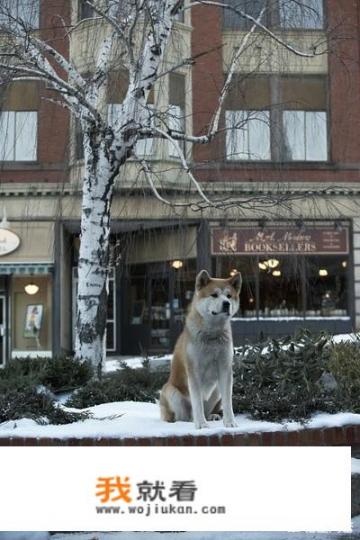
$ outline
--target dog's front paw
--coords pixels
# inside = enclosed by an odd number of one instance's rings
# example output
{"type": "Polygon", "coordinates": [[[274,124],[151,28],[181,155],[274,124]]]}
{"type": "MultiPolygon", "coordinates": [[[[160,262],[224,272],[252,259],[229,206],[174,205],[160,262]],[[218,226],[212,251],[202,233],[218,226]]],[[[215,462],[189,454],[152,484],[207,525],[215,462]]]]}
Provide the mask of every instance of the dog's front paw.
{"type": "Polygon", "coordinates": [[[225,420],[224,418],[224,426],[228,428],[233,428],[238,427],[238,425],[235,419],[236,418],[231,418],[233,419],[229,419],[225,420]]]}
{"type": "Polygon", "coordinates": [[[209,426],[207,422],[205,421],[201,421],[199,422],[195,422],[195,428],[198,429],[204,429],[209,428],[209,426]]]}

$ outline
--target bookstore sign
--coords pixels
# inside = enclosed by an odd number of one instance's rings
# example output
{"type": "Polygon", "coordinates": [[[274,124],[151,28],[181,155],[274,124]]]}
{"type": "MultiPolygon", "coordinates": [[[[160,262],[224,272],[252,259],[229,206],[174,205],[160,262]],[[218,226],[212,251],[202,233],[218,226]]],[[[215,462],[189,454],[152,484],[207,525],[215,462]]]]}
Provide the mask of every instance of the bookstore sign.
{"type": "Polygon", "coordinates": [[[307,228],[301,231],[295,227],[266,227],[266,229],[233,227],[226,228],[212,228],[211,241],[212,255],[256,255],[273,254],[322,255],[344,255],[349,253],[349,232],[347,228],[336,230],[330,226],[325,227],[307,228]]]}

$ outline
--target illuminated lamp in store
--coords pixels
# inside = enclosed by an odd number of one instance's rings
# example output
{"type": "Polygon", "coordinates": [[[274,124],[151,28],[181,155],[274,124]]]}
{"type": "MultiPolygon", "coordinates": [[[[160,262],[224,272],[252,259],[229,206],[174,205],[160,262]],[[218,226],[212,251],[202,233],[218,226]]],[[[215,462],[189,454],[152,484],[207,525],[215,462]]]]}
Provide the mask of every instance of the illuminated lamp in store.
{"type": "Polygon", "coordinates": [[[266,262],[259,262],[259,268],[262,270],[267,270],[268,267],[266,262]]]}
{"type": "Polygon", "coordinates": [[[271,269],[272,269],[276,268],[279,264],[279,260],[275,259],[269,259],[267,262],[268,267],[271,269]]]}
{"type": "Polygon", "coordinates": [[[29,282],[24,288],[25,292],[29,295],[35,295],[39,290],[39,286],[32,282],[29,282]]]}
{"type": "Polygon", "coordinates": [[[280,277],[281,275],[281,271],[279,270],[274,270],[272,273],[273,276],[276,277],[280,277]]]}
{"type": "Polygon", "coordinates": [[[342,261],[341,265],[342,265],[343,268],[347,268],[347,261],[342,261]]]}
{"type": "Polygon", "coordinates": [[[230,272],[230,276],[234,276],[239,272],[235,269],[232,269],[230,272]]]}
{"type": "Polygon", "coordinates": [[[328,271],[325,269],[319,269],[319,275],[320,277],[324,277],[328,276],[328,271]]]}
{"type": "Polygon", "coordinates": [[[171,265],[174,269],[179,269],[183,267],[183,261],[179,260],[174,260],[171,265]]]}

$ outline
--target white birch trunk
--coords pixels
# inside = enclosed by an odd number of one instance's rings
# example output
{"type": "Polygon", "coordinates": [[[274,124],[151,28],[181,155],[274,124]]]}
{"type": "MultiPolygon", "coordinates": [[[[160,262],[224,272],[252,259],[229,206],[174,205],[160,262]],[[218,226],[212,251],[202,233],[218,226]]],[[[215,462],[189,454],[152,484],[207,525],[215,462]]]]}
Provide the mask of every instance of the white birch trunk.
{"type": "Polygon", "coordinates": [[[94,369],[94,375],[100,377],[103,363],[105,359],[106,351],[105,335],[107,312],[107,285],[109,257],[110,217],[110,208],[112,193],[112,187],[114,172],[106,141],[98,134],[98,140],[93,141],[85,134],[85,175],[83,183],[83,191],[80,248],[78,266],[78,284],[75,357],[82,361],[90,361],[94,369]]]}

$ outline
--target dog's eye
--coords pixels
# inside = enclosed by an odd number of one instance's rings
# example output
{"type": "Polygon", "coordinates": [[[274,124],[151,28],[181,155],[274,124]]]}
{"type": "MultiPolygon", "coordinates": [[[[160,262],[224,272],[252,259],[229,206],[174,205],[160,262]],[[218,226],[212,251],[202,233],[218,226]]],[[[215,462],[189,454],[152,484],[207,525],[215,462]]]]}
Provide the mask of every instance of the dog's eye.
{"type": "Polygon", "coordinates": [[[227,294],[227,298],[230,298],[228,299],[232,298],[232,295],[231,294],[227,294]]]}
{"type": "Polygon", "coordinates": [[[214,298],[217,298],[218,296],[218,294],[216,293],[214,293],[210,295],[214,298]]]}

